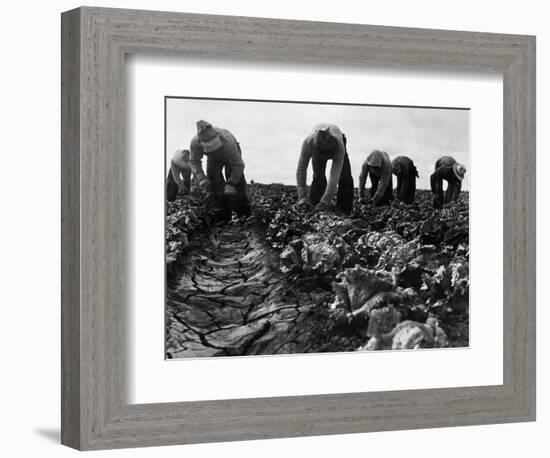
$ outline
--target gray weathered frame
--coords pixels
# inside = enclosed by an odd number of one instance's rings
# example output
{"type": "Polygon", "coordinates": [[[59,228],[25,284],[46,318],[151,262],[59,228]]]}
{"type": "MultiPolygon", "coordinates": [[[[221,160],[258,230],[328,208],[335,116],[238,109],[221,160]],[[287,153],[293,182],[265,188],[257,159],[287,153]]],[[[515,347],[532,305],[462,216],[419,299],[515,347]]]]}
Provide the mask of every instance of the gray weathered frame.
{"type": "Polygon", "coordinates": [[[62,13],[62,443],[81,450],[253,439],[527,421],[535,420],[535,37],[527,36],[389,27],[84,7],[62,13]],[[502,73],[504,82],[504,385],[437,389],[135,405],[127,404],[125,393],[124,341],[126,292],[125,197],[125,113],[124,60],[127,53],[147,53],[316,64],[375,65],[426,69],[461,70],[502,73]]]}

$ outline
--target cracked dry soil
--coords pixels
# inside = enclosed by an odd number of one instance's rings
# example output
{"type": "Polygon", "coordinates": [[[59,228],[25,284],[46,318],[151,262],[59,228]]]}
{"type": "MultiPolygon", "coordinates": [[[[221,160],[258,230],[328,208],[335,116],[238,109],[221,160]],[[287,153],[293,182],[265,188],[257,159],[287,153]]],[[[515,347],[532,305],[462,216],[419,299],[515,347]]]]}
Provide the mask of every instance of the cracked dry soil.
{"type": "Polygon", "coordinates": [[[319,320],[307,319],[315,310],[322,294],[303,293],[293,287],[277,268],[278,256],[265,242],[265,233],[252,221],[243,223],[235,221],[221,226],[213,226],[202,234],[198,234],[193,242],[193,249],[181,260],[176,274],[168,284],[166,316],[166,358],[225,356],[292,353],[312,351],[316,335],[323,335],[323,329],[319,329],[319,320]]]}

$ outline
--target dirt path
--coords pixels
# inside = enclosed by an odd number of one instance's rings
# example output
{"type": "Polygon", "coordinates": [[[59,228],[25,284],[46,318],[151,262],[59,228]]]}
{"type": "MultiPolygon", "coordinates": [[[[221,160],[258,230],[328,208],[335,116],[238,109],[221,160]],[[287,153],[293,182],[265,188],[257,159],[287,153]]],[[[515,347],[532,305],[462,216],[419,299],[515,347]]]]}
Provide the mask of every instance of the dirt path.
{"type": "Polygon", "coordinates": [[[252,223],[233,222],[222,226],[214,226],[195,240],[197,247],[182,261],[179,273],[174,281],[168,284],[167,329],[167,357],[172,358],[227,355],[244,355],[290,353],[307,351],[307,323],[302,319],[314,305],[314,300],[304,301],[294,296],[285,279],[276,268],[278,257],[264,242],[265,238],[260,229],[252,223]]]}

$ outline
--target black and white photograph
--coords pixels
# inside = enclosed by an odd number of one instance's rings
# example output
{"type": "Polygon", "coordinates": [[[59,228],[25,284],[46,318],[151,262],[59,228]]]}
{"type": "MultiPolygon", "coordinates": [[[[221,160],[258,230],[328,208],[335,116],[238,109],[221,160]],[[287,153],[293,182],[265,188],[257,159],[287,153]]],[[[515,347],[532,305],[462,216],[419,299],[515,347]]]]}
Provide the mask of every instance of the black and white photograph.
{"type": "Polygon", "coordinates": [[[267,458],[296,457],[333,458],[348,453],[375,456],[464,458],[490,452],[500,458],[542,458],[549,447],[550,303],[550,207],[549,150],[550,96],[550,28],[544,2],[462,2],[451,4],[433,0],[372,2],[307,0],[251,1],[95,0],[91,3],[30,1],[4,3],[2,29],[3,70],[2,240],[2,457],[72,458],[86,450],[91,458],[267,458]]]}
{"type": "Polygon", "coordinates": [[[469,347],[469,240],[470,110],[463,108],[326,103],[316,102],[193,98],[182,96],[165,96],[165,359],[208,357],[432,349],[469,347]]]}

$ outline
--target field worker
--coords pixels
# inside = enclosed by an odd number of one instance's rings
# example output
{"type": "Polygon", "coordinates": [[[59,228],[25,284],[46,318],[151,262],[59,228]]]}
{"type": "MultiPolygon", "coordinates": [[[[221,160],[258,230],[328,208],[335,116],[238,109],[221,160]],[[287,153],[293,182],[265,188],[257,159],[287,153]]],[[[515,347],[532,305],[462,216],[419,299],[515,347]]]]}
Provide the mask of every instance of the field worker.
{"type": "Polygon", "coordinates": [[[458,163],[453,157],[445,156],[438,159],[435,164],[435,172],[430,176],[431,191],[435,194],[433,202],[434,208],[439,208],[444,204],[457,200],[461,191],[461,187],[466,171],[466,167],[458,163]],[[443,192],[443,180],[447,181],[448,186],[446,192],[443,192]]]}
{"type": "Polygon", "coordinates": [[[189,150],[176,150],[173,154],[170,162],[170,166],[166,183],[166,197],[169,202],[173,202],[177,197],[178,193],[183,194],[189,194],[191,182],[191,167],[189,163],[189,158],[190,154],[189,150]]]}
{"type": "Polygon", "coordinates": [[[412,204],[415,198],[416,184],[416,179],[419,175],[417,170],[412,160],[405,156],[397,156],[392,162],[392,172],[397,178],[397,187],[396,189],[397,199],[408,204],[412,204]]]}
{"type": "Polygon", "coordinates": [[[313,207],[318,211],[332,210],[334,196],[336,196],[336,209],[347,215],[352,212],[354,187],[350,163],[346,148],[346,138],[337,126],[330,124],[318,124],[314,129],[304,140],[297,166],[296,175],[298,198],[297,204],[300,209],[307,210],[313,207]],[[307,169],[311,159],[313,175],[309,196],[307,194],[307,169]],[[326,175],[326,165],[330,159],[332,163],[327,183],[326,175]]]}
{"type": "Polygon", "coordinates": [[[245,165],[242,159],[240,146],[232,133],[225,129],[212,126],[209,122],[200,119],[197,123],[197,133],[191,142],[190,151],[190,163],[192,171],[200,188],[209,193],[211,201],[207,202],[212,208],[215,214],[223,220],[230,220],[233,209],[240,216],[249,216],[251,212],[251,207],[246,191],[246,180],[243,172],[245,165]],[[202,165],[203,154],[207,156],[206,173],[205,175],[202,165]]]}
{"type": "Polygon", "coordinates": [[[367,157],[363,164],[359,180],[359,196],[361,201],[365,202],[364,194],[367,177],[370,177],[371,183],[370,197],[376,206],[387,205],[393,200],[392,177],[392,165],[389,157],[386,152],[375,150],[367,157]]]}

